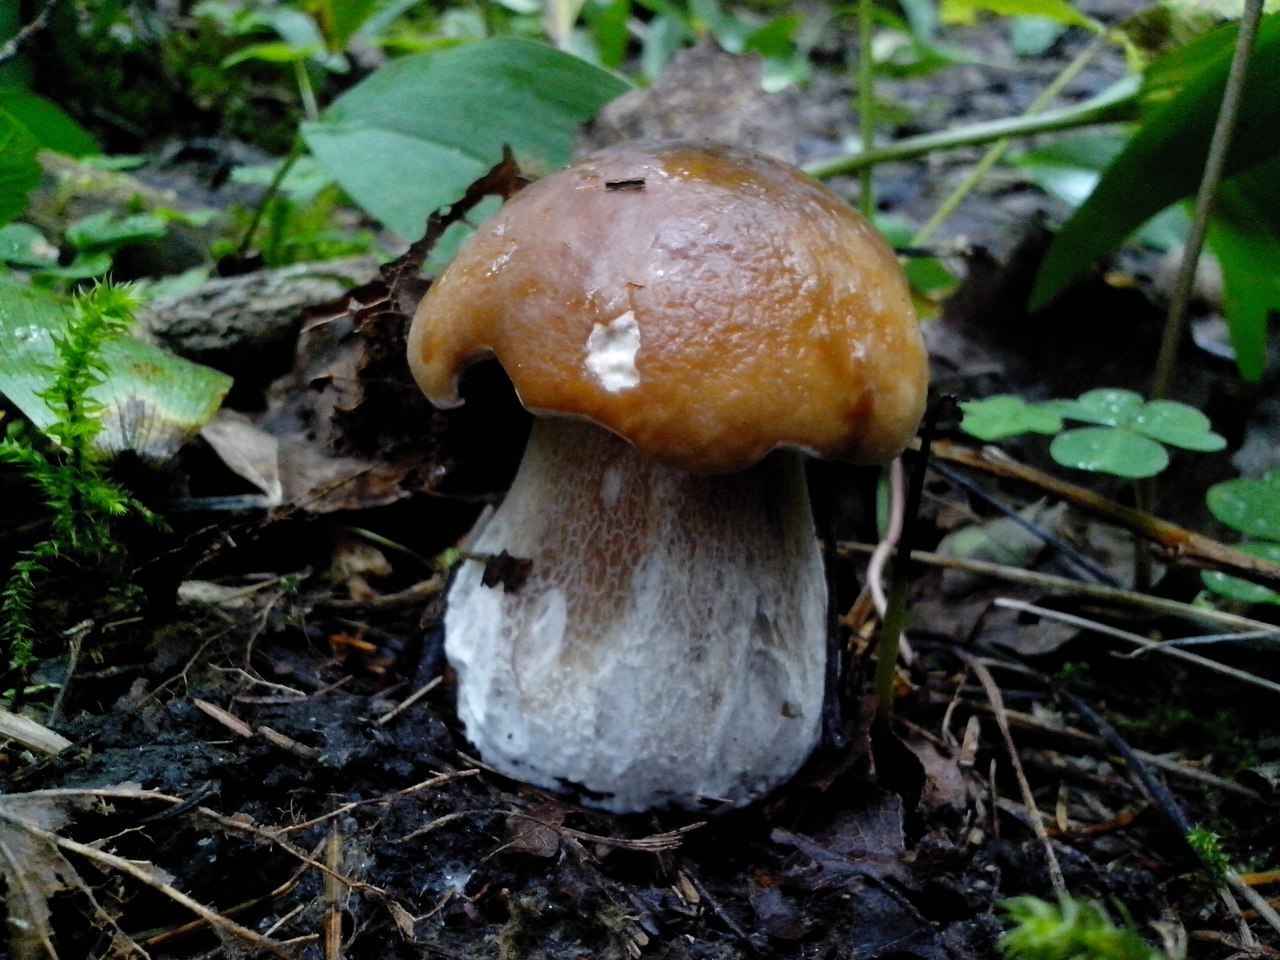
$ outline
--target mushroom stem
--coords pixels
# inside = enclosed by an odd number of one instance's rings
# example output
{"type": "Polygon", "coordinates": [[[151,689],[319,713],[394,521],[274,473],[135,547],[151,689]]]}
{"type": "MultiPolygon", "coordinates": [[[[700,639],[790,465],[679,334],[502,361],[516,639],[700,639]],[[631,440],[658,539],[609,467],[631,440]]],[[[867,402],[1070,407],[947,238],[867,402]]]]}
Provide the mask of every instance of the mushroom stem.
{"type": "Polygon", "coordinates": [[[473,532],[471,550],[530,560],[529,577],[516,589],[482,585],[483,564],[464,561],[449,592],[445,649],[458,677],[458,710],[468,736],[488,764],[511,776],[554,790],[576,790],[582,802],[620,812],[659,807],[748,802],[790,778],[818,741],[824,677],[826,587],[800,455],[780,451],[742,473],[709,476],[687,473],[646,460],[621,438],[593,424],[574,420],[537,420],[516,479],[503,504],[473,532]]]}

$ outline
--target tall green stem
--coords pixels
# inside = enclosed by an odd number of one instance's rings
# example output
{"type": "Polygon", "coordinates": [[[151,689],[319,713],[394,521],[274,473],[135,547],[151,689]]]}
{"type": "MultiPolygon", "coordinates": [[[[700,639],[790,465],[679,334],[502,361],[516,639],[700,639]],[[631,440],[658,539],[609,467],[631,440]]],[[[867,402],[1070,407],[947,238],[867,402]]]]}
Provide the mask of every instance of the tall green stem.
{"type": "MultiPolygon", "coordinates": [[[[875,134],[875,115],[876,109],[873,41],[874,37],[873,0],[859,0],[858,13],[859,34],[858,95],[860,146],[863,152],[871,150],[875,134]]],[[[872,163],[859,168],[860,204],[861,212],[870,219],[875,209],[874,185],[872,163]]]]}
{"type": "MultiPolygon", "coordinates": [[[[995,141],[964,179],[943,202],[927,223],[922,226],[912,239],[912,246],[924,246],[990,170],[1003,156],[1013,141],[1011,137],[1004,137],[995,141]]],[[[1097,34],[1093,40],[1045,89],[1028,107],[1023,115],[1026,119],[1041,114],[1058,95],[1088,64],[1108,40],[1109,32],[1097,34]]]]}
{"type": "Polygon", "coordinates": [[[1186,329],[1197,267],[1237,119],[1254,43],[1263,11],[1263,0],[1246,0],[1232,59],[1195,204],[1194,212],[1173,293],[1153,377],[1151,395],[1154,400],[1170,397],[1179,348],[1186,329]]]}
{"type": "Polygon", "coordinates": [[[848,174],[885,162],[912,159],[934,151],[986,144],[1008,137],[1012,138],[1130,120],[1136,115],[1137,99],[1137,83],[1120,84],[1110,92],[1078,106],[1040,113],[1034,116],[1008,118],[905,139],[879,148],[867,149],[804,166],[806,172],[819,179],[848,174]]]}

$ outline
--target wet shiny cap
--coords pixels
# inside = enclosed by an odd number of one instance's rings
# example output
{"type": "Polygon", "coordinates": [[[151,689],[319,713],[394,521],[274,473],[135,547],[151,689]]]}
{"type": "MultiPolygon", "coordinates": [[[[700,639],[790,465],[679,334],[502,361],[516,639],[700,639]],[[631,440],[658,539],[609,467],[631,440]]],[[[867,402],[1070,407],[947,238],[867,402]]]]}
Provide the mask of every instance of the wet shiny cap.
{"type": "Polygon", "coordinates": [[[600,152],[523,189],[473,235],[423,298],[409,332],[409,364],[421,388],[438,407],[458,405],[458,380],[466,365],[493,355],[503,365],[523,404],[534,413],[587,418],[623,437],[646,455],[676,468],[706,473],[745,469],[779,446],[861,463],[883,463],[896,456],[914,434],[923,413],[927,384],[927,358],[903,273],[885,240],[838,195],[788,164],[738,148],[690,143],[628,143],[600,152]]]}

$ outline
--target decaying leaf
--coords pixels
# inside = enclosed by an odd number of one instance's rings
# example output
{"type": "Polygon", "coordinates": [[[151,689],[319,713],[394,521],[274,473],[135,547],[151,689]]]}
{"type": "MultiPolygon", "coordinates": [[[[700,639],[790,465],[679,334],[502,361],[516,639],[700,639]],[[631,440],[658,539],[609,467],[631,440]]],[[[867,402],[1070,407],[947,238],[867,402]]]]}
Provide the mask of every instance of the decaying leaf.
{"type": "Polygon", "coordinates": [[[149,793],[134,785],[124,784],[117,787],[97,791],[56,790],[0,795],[0,874],[7,887],[6,901],[9,917],[11,955],[17,960],[34,960],[41,957],[57,958],[50,918],[49,898],[61,891],[87,887],[73,866],[50,837],[73,821],[74,816],[109,798],[145,798],[149,793]]]}

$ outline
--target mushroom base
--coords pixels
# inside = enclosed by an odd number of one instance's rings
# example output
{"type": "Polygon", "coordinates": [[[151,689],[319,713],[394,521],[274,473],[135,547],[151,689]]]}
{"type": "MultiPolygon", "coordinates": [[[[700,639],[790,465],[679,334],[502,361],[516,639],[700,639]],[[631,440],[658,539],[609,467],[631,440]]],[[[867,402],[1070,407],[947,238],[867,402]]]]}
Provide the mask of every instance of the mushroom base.
{"type": "Polygon", "coordinates": [[[472,532],[471,551],[529,560],[528,577],[519,586],[483,585],[483,563],[463,561],[448,596],[445,651],[458,676],[458,711],[467,735],[487,764],[508,775],[552,790],[573,792],[582,803],[620,812],[672,806],[691,808],[749,802],[790,778],[810,754],[819,736],[826,653],[826,584],[799,455],[779,452],[744,473],[710,476],[688,474],[645,460],[625,441],[588,422],[543,419],[536,423],[514,484],[501,506],[472,532]]]}

